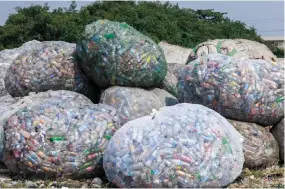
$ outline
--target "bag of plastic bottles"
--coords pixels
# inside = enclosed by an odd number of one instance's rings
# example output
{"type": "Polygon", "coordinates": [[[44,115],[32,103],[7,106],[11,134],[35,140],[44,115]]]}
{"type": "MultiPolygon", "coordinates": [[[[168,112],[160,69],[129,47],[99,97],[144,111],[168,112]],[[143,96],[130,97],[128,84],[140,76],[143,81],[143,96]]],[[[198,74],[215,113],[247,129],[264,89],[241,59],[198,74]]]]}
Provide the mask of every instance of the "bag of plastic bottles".
{"type": "Polygon", "coordinates": [[[34,40],[29,42],[24,43],[21,47],[12,49],[8,49],[0,51],[0,97],[3,96],[7,95],[8,93],[5,88],[4,80],[5,76],[10,64],[14,61],[19,54],[25,51],[29,51],[29,50],[33,49],[40,44],[41,44],[41,42],[34,40]]]}
{"type": "Polygon", "coordinates": [[[228,120],[235,128],[244,138],[244,156],[245,158],[244,167],[252,168],[269,167],[273,165],[277,165],[279,160],[279,149],[278,144],[276,140],[271,133],[267,130],[265,128],[253,123],[249,123],[231,120],[228,120]]]}
{"type": "Polygon", "coordinates": [[[284,117],[281,122],[272,127],[271,132],[275,138],[278,142],[279,146],[280,157],[281,161],[285,162],[284,161],[284,117]]]}
{"type": "Polygon", "coordinates": [[[9,95],[4,96],[0,98],[0,153],[0,162],[3,161],[2,157],[4,145],[4,133],[3,126],[8,119],[10,117],[15,113],[28,106],[34,105],[35,104],[39,104],[46,103],[50,101],[57,102],[63,104],[70,104],[73,106],[78,106],[78,107],[90,104],[93,102],[86,97],[82,95],[75,92],[69,91],[60,90],[58,91],[52,91],[42,92],[37,94],[35,93],[31,93],[27,96],[20,98],[13,98],[9,95]]]}
{"type": "Polygon", "coordinates": [[[115,86],[107,89],[103,92],[100,99],[100,103],[106,104],[111,106],[116,109],[121,117],[121,123],[125,123],[132,120],[151,114],[153,109],[158,109],[164,106],[169,106],[173,105],[178,104],[178,100],[170,94],[165,91],[161,89],[147,90],[139,88],[123,87],[115,86]]]}
{"type": "Polygon", "coordinates": [[[20,47],[11,49],[7,49],[0,51],[0,63],[11,64],[17,56],[23,52],[28,51],[30,51],[36,48],[40,48],[38,47],[42,45],[42,42],[35,40],[33,40],[22,44],[20,47]]]}
{"type": "MultiPolygon", "coordinates": [[[[7,96],[3,96],[1,97],[0,95],[0,118],[1,120],[1,116],[6,112],[10,110],[10,106],[15,103],[17,102],[17,100],[13,98],[9,95],[5,95],[7,96]]],[[[3,156],[4,142],[3,144],[4,140],[4,132],[3,127],[0,122],[0,162],[4,161],[3,160],[3,156]]]]}
{"type": "Polygon", "coordinates": [[[107,20],[98,20],[86,26],[84,32],[82,33],[81,40],[77,43],[76,52],[81,66],[89,77],[101,88],[107,88],[113,85],[137,87],[147,88],[159,86],[166,75],[167,69],[166,61],[162,49],[152,40],[139,32],[132,27],[125,23],[114,22],[107,20]]]}
{"type": "Polygon", "coordinates": [[[34,105],[46,103],[50,101],[57,102],[63,104],[70,104],[74,106],[78,107],[86,105],[93,104],[92,101],[83,95],[75,92],[62,90],[55,91],[49,90],[49,91],[37,93],[37,94],[32,92],[27,96],[21,97],[17,97],[10,101],[14,103],[9,103],[7,107],[2,111],[2,115],[0,117],[0,125],[4,125],[7,120],[10,117],[18,111],[19,111],[23,108],[34,105]]]}
{"type": "Polygon", "coordinates": [[[273,54],[267,46],[258,42],[245,39],[217,39],[213,40],[209,40],[200,44],[197,45],[190,54],[187,63],[201,57],[201,56],[213,53],[219,53],[237,58],[252,59],[263,59],[269,61],[277,61],[277,57],[273,54]]]}
{"type": "Polygon", "coordinates": [[[64,102],[53,100],[45,103],[35,104],[23,108],[15,113],[6,121],[4,127],[5,141],[4,162],[10,171],[16,173],[23,173],[38,176],[61,176],[78,177],[102,175],[103,173],[102,155],[110,139],[114,133],[120,126],[119,120],[115,109],[107,105],[101,104],[92,104],[79,106],[71,102],[64,102]]]}
{"type": "Polygon", "coordinates": [[[43,42],[40,47],[20,54],[13,62],[8,69],[5,79],[5,85],[8,92],[14,97],[21,96],[25,96],[29,94],[29,92],[42,92],[50,90],[71,90],[85,95],[92,99],[92,101],[99,91],[93,90],[91,81],[83,74],[73,57],[73,55],[75,48],[75,44],[58,41],[52,42],[43,42]],[[91,89],[95,94],[90,93],[91,89]]]}
{"type": "Polygon", "coordinates": [[[217,113],[212,110],[201,105],[181,103],[173,106],[161,108],[157,113],[150,116],[146,116],[129,122],[122,126],[115,134],[110,141],[104,153],[103,163],[105,171],[109,181],[122,188],[130,187],[147,188],[174,188],[179,187],[183,188],[220,187],[225,186],[234,181],[241,173],[244,161],[242,137],[227,120],[217,113]]]}
{"type": "Polygon", "coordinates": [[[179,74],[184,68],[186,66],[182,64],[172,63],[168,63],[167,66],[168,68],[167,73],[163,81],[161,88],[165,90],[170,93],[176,97],[178,96],[177,86],[179,74]]]}
{"type": "Polygon", "coordinates": [[[194,61],[188,64],[183,71],[179,74],[178,91],[179,95],[178,100],[181,102],[187,102],[197,104],[201,104],[215,110],[223,116],[230,119],[256,123],[263,126],[268,126],[278,123],[284,116],[284,66],[276,62],[271,62],[263,60],[246,60],[238,59],[220,54],[209,54],[194,61]]]}

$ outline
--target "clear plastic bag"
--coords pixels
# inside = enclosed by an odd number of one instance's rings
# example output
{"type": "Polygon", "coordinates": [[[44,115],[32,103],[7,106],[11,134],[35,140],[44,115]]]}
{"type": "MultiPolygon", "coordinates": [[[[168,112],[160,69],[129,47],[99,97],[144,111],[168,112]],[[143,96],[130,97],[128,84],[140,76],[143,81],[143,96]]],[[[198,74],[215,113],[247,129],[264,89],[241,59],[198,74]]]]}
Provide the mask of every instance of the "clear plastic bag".
{"type": "Polygon", "coordinates": [[[228,120],[235,128],[244,138],[244,152],[245,160],[244,167],[252,168],[269,167],[273,165],[277,165],[279,160],[279,148],[278,143],[271,133],[269,131],[262,127],[256,124],[252,123],[240,122],[241,121],[228,120]]]}
{"type": "Polygon", "coordinates": [[[76,54],[82,67],[87,75],[101,88],[107,88],[113,85],[148,88],[159,86],[166,75],[167,69],[166,61],[162,49],[153,41],[136,30],[132,27],[125,23],[114,22],[107,20],[98,20],[86,26],[84,31],[82,34],[80,42],[77,43],[76,50],[76,54]]]}
{"type": "Polygon", "coordinates": [[[8,118],[4,125],[5,141],[4,162],[11,172],[18,173],[32,174],[38,176],[42,175],[51,176],[66,176],[75,177],[103,175],[102,162],[102,155],[110,139],[116,130],[121,126],[115,109],[107,105],[102,104],[84,103],[76,104],[76,99],[62,98],[62,100],[58,99],[52,99],[46,102],[28,105],[24,106],[8,118]]]}
{"type": "Polygon", "coordinates": [[[31,93],[27,96],[19,98],[13,98],[9,95],[1,97],[0,98],[0,153],[0,161],[3,161],[2,157],[4,144],[4,133],[3,126],[8,119],[14,114],[24,108],[28,106],[31,106],[35,104],[40,104],[45,103],[51,101],[58,102],[62,104],[70,104],[73,106],[77,106],[79,107],[85,105],[92,104],[92,101],[90,100],[86,97],[82,95],[75,92],[69,91],[60,90],[58,91],[52,91],[42,92],[37,94],[35,93],[31,93]]]}
{"type": "Polygon", "coordinates": [[[5,79],[5,85],[8,92],[15,97],[28,95],[31,92],[42,92],[50,90],[71,90],[85,95],[94,100],[97,96],[96,92],[99,93],[99,91],[93,90],[91,81],[84,75],[74,59],[73,55],[75,48],[75,44],[58,41],[48,41],[41,43],[41,46],[35,49],[21,53],[12,63],[7,71],[5,79]],[[94,94],[89,93],[92,90],[94,94]]]}
{"type": "MultiPolygon", "coordinates": [[[[2,116],[5,112],[6,112],[10,110],[11,105],[12,105],[17,102],[17,100],[13,98],[9,95],[5,95],[7,96],[0,96],[0,120],[2,116]]],[[[4,131],[3,126],[0,122],[0,162],[4,161],[3,160],[4,141],[4,131]]]]}
{"type": "Polygon", "coordinates": [[[219,53],[237,58],[252,59],[263,59],[269,61],[277,61],[277,57],[273,54],[267,46],[258,42],[245,39],[216,39],[214,40],[209,40],[200,44],[197,45],[190,54],[187,63],[208,54],[215,53],[219,53]]]}
{"type": "Polygon", "coordinates": [[[121,117],[121,123],[125,123],[140,117],[148,115],[152,112],[153,109],[158,109],[164,106],[169,106],[173,105],[178,104],[178,100],[170,94],[164,90],[160,89],[147,90],[139,88],[123,87],[115,86],[107,89],[103,92],[100,99],[100,103],[107,104],[113,107],[117,110],[121,117]]]}
{"type": "Polygon", "coordinates": [[[4,79],[7,71],[11,63],[16,59],[18,55],[22,53],[22,52],[29,51],[41,45],[41,42],[34,40],[32,41],[31,41],[24,43],[21,47],[12,49],[8,49],[0,51],[0,97],[8,94],[7,90],[5,88],[4,79]]]}
{"type": "Polygon", "coordinates": [[[92,104],[92,101],[83,95],[75,92],[62,90],[54,91],[50,90],[45,92],[35,93],[31,92],[28,96],[21,97],[17,97],[13,99],[14,103],[10,103],[7,107],[5,111],[6,112],[2,111],[2,115],[0,117],[0,125],[3,125],[7,120],[10,117],[18,111],[28,106],[33,106],[31,105],[37,104],[46,103],[50,101],[59,102],[62,104],[69,104],[73,106],[79,107],[85,105],[92,104]]]}
{"type": "Polygon", "coordinates": [[[157,113],[150,116],[146,116],[129,122],[122,126],[115,134],[110,141],[104,154],[104,168],[109,181],[122,188],[130,187],[149,188],[173,188],[180,187],[184,188],[203,187],[214,187],[218,188],[226,185],[234,181],[241,173],[244,161],[242,137],[227,120],[217,113],[212,110],[201,105],[181,103],[173,106],[161,108],[157,113]]]}
{"type": "Polygon", "coordinates": [[[215,110],[223,116],[230,119],[256,123],[263,126],[268,126],[278,123],[284,116],[284,65],[277,62],[271,62],[264,60],[248,60],[238,59],[220,54],[209,54],[189,63],[179,75],[178,90],[179,95],[178,100],[181,102],[187,102],[201,104],[215,110]]]}

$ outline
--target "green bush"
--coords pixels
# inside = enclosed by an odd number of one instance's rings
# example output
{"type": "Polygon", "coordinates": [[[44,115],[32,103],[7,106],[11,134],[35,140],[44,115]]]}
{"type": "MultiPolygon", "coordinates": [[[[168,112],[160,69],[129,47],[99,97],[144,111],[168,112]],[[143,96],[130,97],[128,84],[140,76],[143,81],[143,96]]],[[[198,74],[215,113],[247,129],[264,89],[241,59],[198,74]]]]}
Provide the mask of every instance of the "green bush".
{"type": "Polygon", "coordinates": [[[45,6],[35,5],[25,8],[16,7],[16,13],[10,15],[4,26],[0,26],[0,49],[10,48],[14,48],[19,46],[23,43],[33,39],[41,41],[48,40],[62,40],[68,42],[77,42],[79,36],[86,25],[98,19],[107,19],[113,21],[126,22],[142,33],[148,36],[157,42],[164,40],[169,43],[191,48],[195,46],[199,43],[209,39],[222,38],[242,38],[262,42],[261,38],[256,32],[255,28],[247,28],[245,24],[239,21],[233,21],[226,17],[226,13],[215,12],[214,10],[195,10],[183,8],[179,8],[178,5],[173,5],[168,2],[163,3],[159,2],[148,2],[142,1],[138,2],[132,1],[97,1],[87,6],[83,7],[78,11],[76,9],[76,3],[73,1],[68,9],[60,8],[52,10],[46,3],[45,6]]]}
{"type": "Polygon", "coordinates": [[[277,56],[277,58],[284,58],[284,49],[282,48],[274,47],[270,50],[272,50],[273,54],[277,56]]]}

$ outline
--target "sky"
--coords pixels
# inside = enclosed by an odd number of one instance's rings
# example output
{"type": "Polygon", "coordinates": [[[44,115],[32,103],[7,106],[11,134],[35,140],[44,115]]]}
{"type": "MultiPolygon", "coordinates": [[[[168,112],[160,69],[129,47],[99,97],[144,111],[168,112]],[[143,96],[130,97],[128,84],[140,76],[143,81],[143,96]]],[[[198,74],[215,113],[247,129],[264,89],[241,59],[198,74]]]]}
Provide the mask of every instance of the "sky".
{"type": "MultiPolygon", "coordinates": [[[[253,26],[257,29],[257,33],[263,36],[284,36],[284,1],[220,1],[170,1],[173,3],[178,3],[179,6],[185,8],[190,8],[195,10],[200,9],[213,9],[219,12],[227,12],[228,17],[234,20],[239,20],[246,23],[249,26],[253,26]]],[[[15,13],[15,6],[27,7],[33,4],[38,4],[42,5],[47,2],[51,9],[62,7],[69,7],[70,1],[0,1],[0,25],[4,25],[6,20],[10,14],[15,13]]],[[[77,3],[78,7],[85,6],[93,2],[91,1],[78,1],[77,3]]]]}

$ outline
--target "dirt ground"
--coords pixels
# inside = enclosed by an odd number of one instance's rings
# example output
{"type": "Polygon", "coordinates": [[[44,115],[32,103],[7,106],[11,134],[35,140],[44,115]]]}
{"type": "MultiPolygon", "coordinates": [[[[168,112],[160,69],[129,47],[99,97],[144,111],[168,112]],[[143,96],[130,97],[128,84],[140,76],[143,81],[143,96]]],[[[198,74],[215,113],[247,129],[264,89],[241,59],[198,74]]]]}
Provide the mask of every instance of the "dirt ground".
{"type": "MultiPolygon", "coordinates": [[[[19,175],[11,175],[5,167],[0,165],[0,188],[60,188],[64,187],[71,188],[116,188],[116,186],[111,183],[109,183],[107,179],[103,177],[102,184],[94,183],[92,179],[87,179],[75,180],[62,178],[58,178],[50,179],[52,178],[45,179],[41,179],[21,176],[19,175]]],[[[254,170],[244,169],[241,175],[231,184],[223,188],[284,188],[284,165],[280,165],[278,166],[274,166],[269,168],[259,169],[254,170]]]]}
{"type": "Polygon", "coordinates": [[[242,173],[233,183],[228,186],[228,188],[284,188],[284,165],[279,165],[281,166],[273,166],[268,168],[262,169],[258,169],[254,170],[244,169],[242,173]]]}

